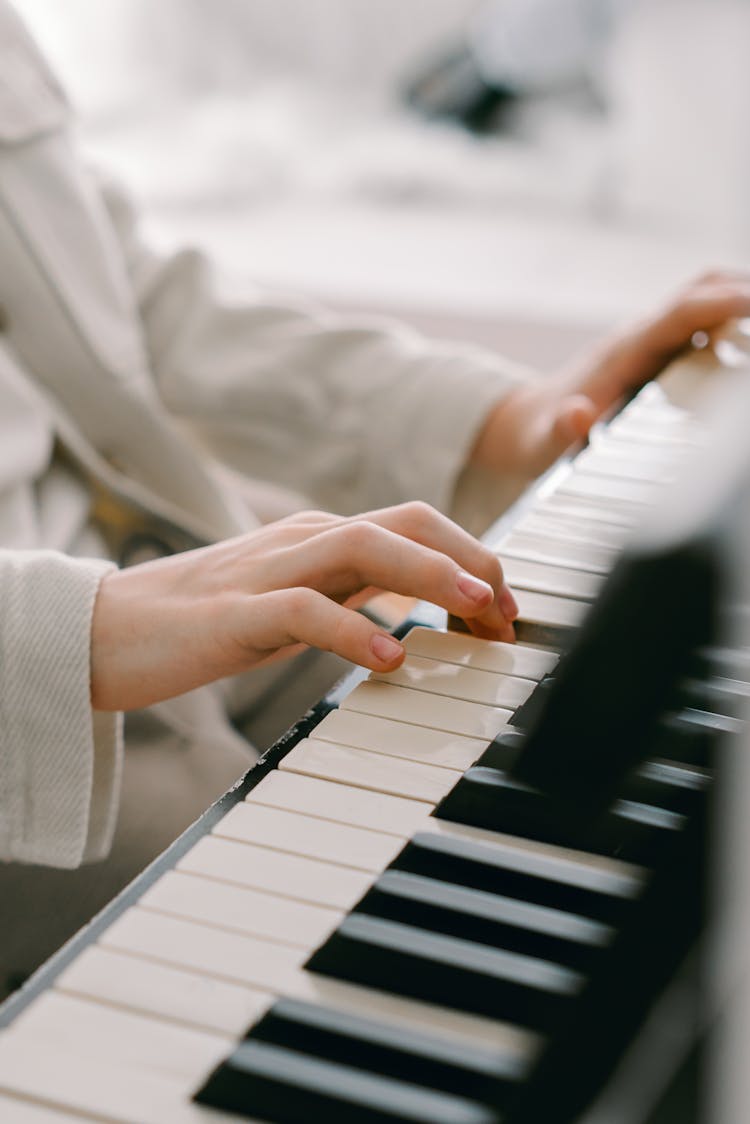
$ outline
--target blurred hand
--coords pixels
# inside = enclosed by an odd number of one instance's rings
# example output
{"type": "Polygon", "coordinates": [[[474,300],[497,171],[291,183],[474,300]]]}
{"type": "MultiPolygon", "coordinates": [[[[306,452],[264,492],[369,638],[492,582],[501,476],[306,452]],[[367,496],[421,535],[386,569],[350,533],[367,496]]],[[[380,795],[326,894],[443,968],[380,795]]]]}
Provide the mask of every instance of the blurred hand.
{"type": "Polygon", "coordinates": [[[491,412],[470,456],[473,461],[500,472],[512,472],[533,477],[545,469],[573,443],[585,437],[595,420],[624,396],[656,376],[689,345],[696,331],[712,332],[730,320],[750,316],[750,273],[711,272],[690,284],[658,313],[605,340],[592,352],[545,380],[515,389],[491,412]]]}
{"type": "Polygon", "coordinates": [[[226,542],[108,574],[101,584],[94,611],[92,634],[92,706],[103,711],[139,708],[310,645],[330,651],[373,670],[394,670],[405,659],[401,644],[353,608],[377,591],[385,590],[428,600],[463,618],[477,636],[512,641],[516,606],[496,556],[456,525],[424,503],[415,502],[346,519],[319,512],[302,513],[226,542]]]}

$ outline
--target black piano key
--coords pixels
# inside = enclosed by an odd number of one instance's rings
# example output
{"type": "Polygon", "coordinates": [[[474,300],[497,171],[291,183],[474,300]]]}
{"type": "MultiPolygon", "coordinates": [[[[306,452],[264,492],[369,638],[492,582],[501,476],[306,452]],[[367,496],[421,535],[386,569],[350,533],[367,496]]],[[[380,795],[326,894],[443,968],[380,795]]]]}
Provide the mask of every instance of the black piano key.
{"type": "Polygon", "coordinates": [[[654,760],[646,762],[626,779],[621,789],[621,799],[649,804],[686,816],[691,815],[705,794],[711,782],[710,776],[704,771],[686,767],[665,761],[654,760]]]}
{"type": "Polygon", "coordinates": [[[466,1047],[459,1042],[397,1027],[362,1016],[292,999],[282,999],[277,1002],[249,1034],[249,1038],[268,1042],[354,1068],[489,1104],[497,1105],[515,1091],[528,1069],[530,1058],[523,1058],[520,1054],[466,1047]]]}
{"type": "Polygon", "coordinates": [[[248,1039],[241,1043],[227,1060],[217,1068],[195,1098],[198,1103],[271,1124],[301,1124],[321,1120],[331,1124],[393,1124],[398,1121],[419,1124],[498,1124],[500,1117],[494,1109],[444,1092],[386,1078],[269,1043],[248,1039]]]}
{"type": "Polygon", "coordinates": [[[438,806],[434,814],[439,819],[618,858],[635,863],[649,863],[655,860],[669,835],[684,826],[684,816],[658,806],[636,805],[635,801],[617,802],[611,810],[593,820],[576,813],[575,805],[562,803],[518,781],[504,771],[473,766],[459,781],[438,806]]]}
{"type": "Polygon", "coordinates": [[[552,962],[495,949],[476,943],[432,933],[412,926],[355,913],[347,917],[307,963],[307,969],[362,985],[435,1003],[446,1007],[516,1023],[537,1030],[547,1029],[557,1021],[563,1008],[580,992],[584,977],[576,971],[552,962]]]}
{"type": "Polygon", "coordinates": [[[750,682],[750,653],[744,648],[714,645],[700,649],[694,653],[688,667],[688,673],[698,680],[705,680],[715,677],[731,680],[747,689],[750,682]]]}
{"type": "Polygon", "coordinates": [[[425,831],[416,833],[392,863],[390,869],[407,871],[498,895],[516,898],[530,903],[584,916],[609,924],[618,924],[642,890],[640,878],[602,870],[600,866],[581,865],[562,867],[551,858],[523,850],[506,851],[487,844],[425,831]]]}
{"type": "MultiPolygon", "coordinates": [[[[704,790],[709,780],[692,769],[682,769],[652,760],[644,763],[627,778],[619,795],[629,799],[644,801],[675,811],[689,813],[693,802],[693,792],[704,790]]],[[[661,720],[648,747],[651,757],[672,759],[675,765],[702,765],[708,758],[717,737],[716,733],[683,717],[671,715],[661,720]]],[[[516,762],[522,753],[525,742],[524,735],[519,732],[504,732],[495,738],[474,764],[474,768],[489,768],[512,774],[516,762]]]]}
{"type": "Polygon", "coordinates": [[[747,683],[723,677],[713,676],[705,679],[687,678],[680,683],[677,694],[683,706],[701,710],[731,718],[739,716],[746,705],[750,691],[747,683]]]}
{"type": "Polygon", "coordinates": [[[521,730],[527,729],[537,722],[542,713],[555,682],[555,676],[548,675],[539,681],[527,700],[517,708],[510,721],[511,725],[521,730]]]}
{"type": "MultiPolygon", "coordinates": [[[[707,921],[711,863],[707,829],[717,815],[710,798],[689,820],[686,829],[673,837],[640,900],[623,923],[606,958],[590,973],[569,1022],[545,1042],[528,1081],[519,1086],[517,1100],[507,1107],[507,1124],[524,1124],[538,1120],[550,1124],[570,1124],[579,1117],[605,1083],[668,982],[692,961],[692,969],[688,969],[687,1006],[684,993],[680,1005],[687,1020],[698,1016],[694,1004],[700,993],[700,957],[696,960],[696,940],[707,921]]],[[[643,1068],[647,1081],[653,1073],[650,1059],[643,1068]]],[[[661,1024],[668,1043],[672,1038],[668,1023],[661,1024]]]]}
{"type": "Polygon", "coordinates": [[[579,970],[585,969],[598,954],[607,947],[613,937],[613,928],[600,922],[564,912],[406,872],[389,869],[380,877],[357,906],[355,912],[379,917],[496,948],[554,961],[579,970]]]}
{"type": "Polygon", "coordinates": [[[649,747],[650,756],[708,770],[712,769],[716,759],[716,750],[726,724],[722,718],[706,715],[692,709],[686,709],[664,716],[659,723],[649,747]]]}
{"type": "Polygon", "coordinates": [[[506,731],[497,735],[474,764],[480,767],[486,767],[509,771],[513,768],[519,756],[522,752],[525,741],[525,735],[519,731],[506,731]]]}
{"type": "Polygon", "coordinates": [[[644,760],[653,728],[667,710],[676,687],[684,679],[694,653],[713,640],[722,571],[711,538],[699,535],[659,551],[625,554],[618,561],[602,593],[583,624],[574,649],[568,652],[537,723],[529,730],[528,741],[513,770],[514,779],[542,791],[574,815],[590,820],[606,812],[625,777],[644,760]]]}

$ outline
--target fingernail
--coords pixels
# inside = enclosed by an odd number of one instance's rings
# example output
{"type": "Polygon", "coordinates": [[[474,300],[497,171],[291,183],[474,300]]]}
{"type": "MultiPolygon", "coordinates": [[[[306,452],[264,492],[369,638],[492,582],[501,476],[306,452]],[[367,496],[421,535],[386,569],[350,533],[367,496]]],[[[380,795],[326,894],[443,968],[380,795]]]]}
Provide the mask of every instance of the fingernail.
{"type": "Polygon", "coordinates": [[[461,593],[476,604],[481,605],[492,599],[494,595],[494,591],[490,585],[468,573],[463,571],[459,571],[456,579],[457,585],[461,593]]]}
{"type": "Polygon", "coordinates": [[[384,663],[391,663],[403,654],[403,648],[401,644],[390,636],[382,634],[375,634],[370,641],[370,647],[372,652],[378,660],[384,663]]]}
{"type": "Polygon", "coordinates": [[[516,599],[507,585],[503,585],[498,596],[498,601],[500,608],[507,619],[512,620],[516,619],[519,613],[519,608],[516,599]]]}

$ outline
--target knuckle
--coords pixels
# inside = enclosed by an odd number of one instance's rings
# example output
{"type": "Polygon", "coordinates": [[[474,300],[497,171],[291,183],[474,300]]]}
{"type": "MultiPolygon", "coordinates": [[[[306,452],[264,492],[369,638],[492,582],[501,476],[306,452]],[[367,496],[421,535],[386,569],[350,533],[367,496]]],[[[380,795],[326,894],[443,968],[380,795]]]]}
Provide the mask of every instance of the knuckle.
{"type": "Polygon", "coordinates": [[[311,611],[317,603],[318,595],[315,591],[307,587],[293,587],[284,591],[283,597],[286,610],[288,615],[292,618],[305,615],[311,611]]]}
{"type": "Polygon", "coordinates": [[[390,525],[397,527],[399,532],[408,536],[422,535],[431,529],[441,517],[433,507],[422,499],[410,499],[404,504],[400,504],[393,509],[396,516],[395,522],[390,525]]]}
{"type": "Polygon", "coordinates": [[[400,510],[407,524],[414,529],[419,529],[428,527],[434,524],[439,517],[437,511],[430,505],[424,501],[420,500],[411,500],[400,506],[400,510]]]}
{"type": "Polygon", "coordinates": [[[341,528],[340,534],[345,548],[350,558],[359,559],[376,546],[380,530],[375,524],[363,519],[358,519],[350,522],[341,528]]]}

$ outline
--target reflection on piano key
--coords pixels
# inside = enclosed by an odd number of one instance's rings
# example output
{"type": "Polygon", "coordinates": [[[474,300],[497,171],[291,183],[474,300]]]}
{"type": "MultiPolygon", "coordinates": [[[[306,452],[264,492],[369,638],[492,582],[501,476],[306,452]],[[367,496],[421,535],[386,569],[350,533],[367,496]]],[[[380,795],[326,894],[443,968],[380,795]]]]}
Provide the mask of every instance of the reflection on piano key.
{"type": "Polygon", "coordinates": [[[370,679],[473,702],[514,710],[529,698],[534,685],[531,681],[468,668],[418,656],[409,655],[399,669],[388,673],[372,673],[370,679]]]}
{"type": "Polygon", "coordinates": [[[491,740],[507,723],[512,716],[512,710],[487,706],[441,696],[429,696],[424,692],[373,680],[369,680],[358,685],[342,702],[342,709],[399,720],[476,738],[491,740]]]}
{"type": "Polygon", "coordinates": [[[425,727],[336,708],[314,728],[315,739],[354,747],[389,756],[401,757],[437,766],[463,771],[476,761],[485,749],[486,743],[483,739],[471,738],[425,727]]]}
{"type": "Polygon", "coordinates": [[[557,655],[518,644],[511,644],[481,640],[467,634],[459,634],[415,626],[403,640],[407,653],[472,668],[539,681],[557,665],[557,655]]]}

